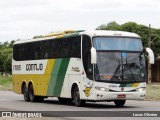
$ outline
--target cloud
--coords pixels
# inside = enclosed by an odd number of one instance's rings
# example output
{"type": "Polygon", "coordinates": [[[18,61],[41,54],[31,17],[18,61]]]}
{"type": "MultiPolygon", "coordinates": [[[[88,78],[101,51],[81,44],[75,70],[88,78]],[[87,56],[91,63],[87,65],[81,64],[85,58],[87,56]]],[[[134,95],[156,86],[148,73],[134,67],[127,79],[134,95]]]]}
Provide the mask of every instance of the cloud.
{"type": "Polygon", "coordinates": [[[143,24],[147,24],[149,23],[158,28],[160,25],[159,21],[160,17],[158,15],[160,11],[159,4],[160,1],[156,0],[24,0],[26,1],[18,0],[3,0],[0,4],[0,40],[4,41],[8,40],[26,38],[26,39],[31,38],[36,35],[46,34],[52,31],[67,29],[94,29],[103,23],[107,23],[111,21],[115,21],[121,24],[130,21],[134,21],[143,24]]]}
{"type": "Polygon", "coordinates": [[[42,5],[48,3],[44,1],[46,0],[24,0],[26,1],[22,0],[24,1],[20,0],[4,0],[6,1],[2,1],[0,2],[0,6],[1,10],[3,8],[10,8],[21,7],[22,8],[28,6],[42,5]]]}
{"type": "Polygon", "coordinates": [[[93,10],[101,10],[108,9],[112,9],[117,8],[115,9],[122,7],[122,5],[120,1],[118,0],[107,0],[109,1],[105,0],[98,0],[96,1],[88,3],[90,2],[86,3],[88,4],[84,4],[80,7],[83,7],[81,8],[86,10],[86,9],[90,10],[88,9],[93,10]]]}

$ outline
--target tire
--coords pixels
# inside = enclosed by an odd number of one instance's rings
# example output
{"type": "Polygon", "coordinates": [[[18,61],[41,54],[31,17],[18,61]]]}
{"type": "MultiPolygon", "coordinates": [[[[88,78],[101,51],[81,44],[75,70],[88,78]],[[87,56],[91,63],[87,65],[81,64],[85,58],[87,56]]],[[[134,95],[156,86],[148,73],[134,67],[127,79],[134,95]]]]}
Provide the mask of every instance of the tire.
{"type": "Polygon", "coordinates": [[[72,94],[73,98],[73,99],[75,106],[80,107],[80,106],[84,106],[86,101],[84,100],[82,100],[80,99],[80,95],[78,87],[76,86],[73,90],[73,96],[72,94]]]}
{"type": "Polygon", "coordinates": [[[31,101],[29,99],[28,93],[28,90],[25,84],[22,89],[23,96],[25,101],[27,102],[31,101]]]}
{"type": "Polygon", "coordinates": [[[28,91],[28,95],[30,100],[30,102],[36,102],[37,101],[37,97],[34,95],[34,91],[32,83],[29,87],[28,91]]]}
{"type": "Polygon", "coordinates": [[[115,100],[114,102],[117,108],[118,107],[123,107],[126,101],[127,100],[115,100]]]}

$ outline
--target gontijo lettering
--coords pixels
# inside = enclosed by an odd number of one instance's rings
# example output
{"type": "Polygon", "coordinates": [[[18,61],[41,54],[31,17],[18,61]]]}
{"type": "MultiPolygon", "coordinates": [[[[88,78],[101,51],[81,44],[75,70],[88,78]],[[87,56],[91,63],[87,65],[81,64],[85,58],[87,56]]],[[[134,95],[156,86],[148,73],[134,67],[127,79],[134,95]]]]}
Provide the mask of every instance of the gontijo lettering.
{"type": "Polygon", "coordinates": [[[43,69],[43,64],[41,63],[39,64],[26,64],[26,71],[42,71],[43,69]]]}

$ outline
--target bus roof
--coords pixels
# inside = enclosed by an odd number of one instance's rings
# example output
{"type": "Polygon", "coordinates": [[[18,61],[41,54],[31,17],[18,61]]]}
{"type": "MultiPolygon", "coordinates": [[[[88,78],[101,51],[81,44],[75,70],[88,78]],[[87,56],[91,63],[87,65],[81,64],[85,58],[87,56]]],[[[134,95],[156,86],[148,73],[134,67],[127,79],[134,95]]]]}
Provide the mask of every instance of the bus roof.
{"type": "Polygon", "coordinates": [[[98,36],[116,36],[129,37],[133,37],[140,38],[140,36],[134,33],[122,31],[118,31],[104,30],[93,30],[91,31],[85,31],[81,32],[81,34],[85,34],[91,36],[91,37],[98,36]]]}
{"type": "Polygon", "coordinates": [[[91,37],[91,38],[95,36],[116,36],[127,37],[131,37],[140,38],[140,36],[134,33],[121,31],[117,31],[105,30],[86,30],[88,31],[82,30],[75,31],[73,30],[68,30],[66,31],[54,33],[51,33],[47,35],[42,36],[42,38],[31,39],[21,40],[16,41],[14,44],[19,44],[31,42],[46,40],[58,38],[69,37],[67,36],[83,35],[87,35],[91,37]]]}

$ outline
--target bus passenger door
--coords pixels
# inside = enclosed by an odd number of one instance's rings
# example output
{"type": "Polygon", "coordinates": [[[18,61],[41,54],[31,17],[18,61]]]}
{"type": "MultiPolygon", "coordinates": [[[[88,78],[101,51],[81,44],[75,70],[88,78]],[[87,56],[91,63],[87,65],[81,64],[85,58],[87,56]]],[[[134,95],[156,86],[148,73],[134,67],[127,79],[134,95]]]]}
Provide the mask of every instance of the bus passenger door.
{"type": "Polygon", "coordinates": [[[85,94],[83,95],[85,98],[90,96],[90,91],[92,86],[93,80],[93,64],[91,64],[91,52],[90,52],[92,44],[91,46],[91,40],[89,36],[85,35],[83,35],[82,40],[82,57],[83,65],[85,76],[83,79],[82,85],[81,86],[85,94]]]}

